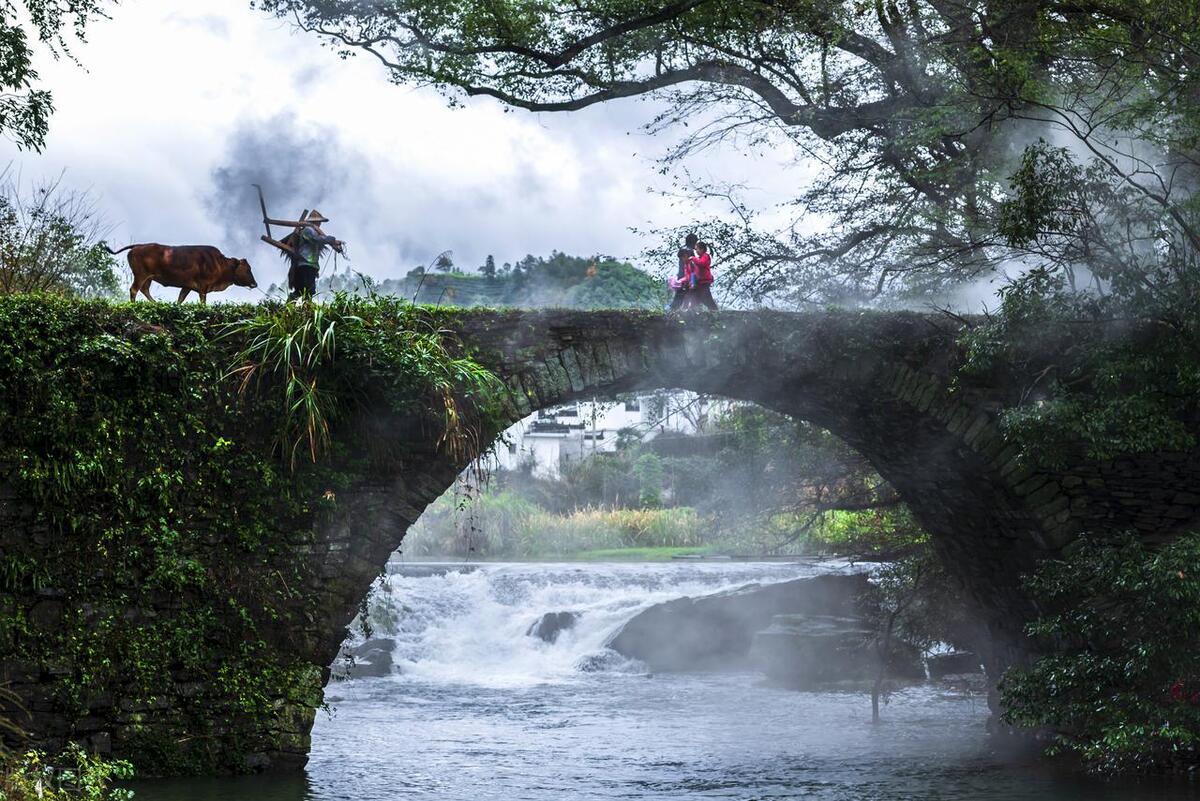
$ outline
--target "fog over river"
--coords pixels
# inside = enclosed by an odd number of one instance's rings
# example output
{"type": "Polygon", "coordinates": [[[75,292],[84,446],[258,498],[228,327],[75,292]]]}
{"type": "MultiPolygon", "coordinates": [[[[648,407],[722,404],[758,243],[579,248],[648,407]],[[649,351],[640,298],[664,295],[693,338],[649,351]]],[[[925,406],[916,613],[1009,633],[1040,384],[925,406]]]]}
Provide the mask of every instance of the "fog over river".
{"type": "Polygon", "coordinates": [[[395,639],[392,675],[333,683],[325,692],[332,714],[318,714],[309,769],[303,775],[148,782],[135,787],[140,801],[253,801],[437,799],[444,801],[575,799],[813,799],[835,801],[991,799],[998,801],[1134,801],[1200,797],[1192,787],[1152,782],[1113,785],[1030,760],[1001,756],[987,735],[985,699],[926,684],[895,693],[878,726],[871,725],[869,697],[861,690],[802,692],[773,688],[751,673],[651,673],[605,649],[604,643],[621,624],[652,603],[759,582],[770,583],[844,568],[838,564],[669,563],[665,564],[496,564],[436,571],[419,565],[399,565],[372,601],[371,618],[378,635],[395,639]],[[549,644],[525,633],[545,612],[581,611],[577,625],[549,644]]]}

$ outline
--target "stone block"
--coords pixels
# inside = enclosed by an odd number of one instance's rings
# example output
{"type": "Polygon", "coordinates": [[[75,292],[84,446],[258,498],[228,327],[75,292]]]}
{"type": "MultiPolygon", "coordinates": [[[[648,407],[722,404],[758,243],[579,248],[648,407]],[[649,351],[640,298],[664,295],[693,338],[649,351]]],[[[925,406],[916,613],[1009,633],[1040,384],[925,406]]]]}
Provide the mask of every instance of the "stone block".
{"type": "Polygon", "coordinates": [[[614,371],[613,361],[606,343],[600,341],[593,344],[593,357],[597,380],[600,384],[611,384],[616,378],[614,371]]]}
{"type": "Polygon", "coordinates": [[[571,380],[561,360],[556,356],[544,360],[549,382],[546,388],[551,397],[555,399],[561,399],[571,391],[571,380]]]}
{"type": "Polygon", "coordinates": [[[560,352],[560,360],[566,373],[569,387],[572,392],[579,393],[585,390],[589,384],[585,381],[583,370],[579,362],[578,355],[573,347],[560,352]]]}
{"type": "Polygon", "coordinates": [[[1059,494],[1057,484],[1051,484],[1030,496],[1029,503],[1036,509],[1036,513],[1044,519],[1065,511],[1069,512],[1070,500],[1067,496],[1059,494]]]}
{"type": "MultiPolygon", "coordinates": [[[[1030,495],[1050,482],[1050,478],[1043,474],[1037,474],[1017,483],[1014,479],[1010,478],[1010,485],[1016,495],[1024,497],[1030,495]]],[[[1015,471],[1009,474],[1014,475],[1015,471]]]]}
{"type": "Polygon", "coordinates": [[[938,387],[930,385],[924,391],[917,399],[915,405],[918,410],[922,412],[928,411],[935,399],[939,398],[938,387]]]}
{"type": "Polygon", "coordinates": [[[990,425],[990,416],[985,413],[978,413],[971,422],[963,435],[963,440],[974,448],[982,434],[987,430],[990,425]]]}
{"type": "Polygon", "coordinates": [[[964,432],[971,414],[971,410],[964,405],[959,404],[951,416],[947,424],[947,429],[953,433],[960,434],[964,432]]]}

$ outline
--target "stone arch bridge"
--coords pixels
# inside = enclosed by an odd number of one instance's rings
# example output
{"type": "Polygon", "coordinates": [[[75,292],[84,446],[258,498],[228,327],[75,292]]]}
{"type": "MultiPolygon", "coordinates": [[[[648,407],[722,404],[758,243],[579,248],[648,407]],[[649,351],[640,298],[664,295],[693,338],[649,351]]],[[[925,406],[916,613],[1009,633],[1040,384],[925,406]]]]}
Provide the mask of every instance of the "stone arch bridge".
{"type": "MultiPolygon", "coordinates": [[[[1029,399],[1031,387],[1009,378],[956,379],[963,322],[945,315],[906,313],[818,313],[724,312],[673,317],[636,312],[510,311],[453,312],[447,324],[475,357],[502,377],[508,386],[504,417],[485,438],[536,410],[575,401],[642,390],[682,389],[750,402],[825,427],[862,453],[905,499],[975,606],[995,645],[987,660],[992,674],[1025,654],[1021,628],[1033,610],[1020,590],[1020,576],[1083,531],[1137,530],[1148,537],[1165,537],[1194,523],[1200,509],[1200,453],[1157,453],[1098,464],[1079,458],[1062,470],[1040,471],[1022,464],[999,430],[1000,413],[1029,399]]],[[[337,493],[336,509],[315,522],[315,541],[303,549],[318,581],[308,591],[306,607],[274,637],[278,647],[319,668],[325,678],[364,596],[421,512],[451,486],[464,467],[438,448],[437,433],[387,410],[365,408],[347,426],[351,451],[403,454],[391,470],[360,471],[359,478],[337,493]]],[[[305,762],[314,710],[306,708],[285,725],[254,723],[258,766],[290,767],[305,762]]],[[[1026,366],[1036,375],[1039,360],[1053,361],[1069,351],[1071,332],[1047,331],[1026,366]]]]}
{"type": "MultiPolygon", "coordinates": [[[[1022,402],[1030,387],[983,380],[956,387],[963,321],[941,314],[828,312],[824,313],[725,312],[674,317],[633,312],[470,312],[459,315],[451,327],[478,359],[505,379],[509,392],[502,428],[542,408],[641,390],[682,389],[750,402],[824,427],[862,453],[904,499],[965,591],[993,644],[985,657],[992,678],[1026,653],[1022,629],[1032,610],[1020,587],[1021,576],[1084,531],[1138,530],[1148,537],[1165,537],[1194,523],[1200,512],[1200,453],[1156,454],[1105,463],[1080,461],[1061,471],[1038,471],[1022,464],[999,430],[999,413],[1022,402]]],[[[339,495],[339,514],[321,529],[317,556],[329,578],[320,650],[311,656],[320,666],[331,663],[366,592],[421,511],[452,486],[465,465],[446,460],[432,440],[379,410],[367,410],[360,425],[374,445],[410,453],[405,469],[364,482],[339,495]]],[[[1054,360],[1072,343],[1069,332],[1046,332],[1041,359],[1054,360]]]]}

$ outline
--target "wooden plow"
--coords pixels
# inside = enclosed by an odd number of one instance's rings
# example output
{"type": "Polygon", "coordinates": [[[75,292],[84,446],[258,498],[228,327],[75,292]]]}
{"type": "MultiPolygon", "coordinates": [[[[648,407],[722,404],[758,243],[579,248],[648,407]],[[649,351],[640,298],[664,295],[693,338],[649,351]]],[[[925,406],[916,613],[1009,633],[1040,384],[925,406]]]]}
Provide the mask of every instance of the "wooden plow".
{"type": "Polygon", "coordinates": [[[299,221],[290,221],[271,219],[268,214],[267,207],[262,187],[257,184],[253,184],[257,191],[266,232],[261,238],[261,240],[275,247],[291,257],[295,255],[295,249],[282,241],[275,239],[271,228],[272,225],[291,228],[293,232],[307,225],[306,219],[309,213],[308,209],[303,210],[299,217],[299,221]]]}

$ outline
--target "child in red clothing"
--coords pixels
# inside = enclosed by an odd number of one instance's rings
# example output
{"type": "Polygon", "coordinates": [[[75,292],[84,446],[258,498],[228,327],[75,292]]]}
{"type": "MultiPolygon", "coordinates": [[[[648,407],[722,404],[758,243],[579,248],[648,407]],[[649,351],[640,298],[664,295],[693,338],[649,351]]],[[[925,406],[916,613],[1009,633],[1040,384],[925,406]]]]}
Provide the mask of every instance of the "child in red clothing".
{"type": "Polygon", "coordinates": [[[712,262],[708,246],[705,242],[698,242],[695,247],[696,255],[688,260],[687,273],[685,280],[689,290],[689,306],[701,303],[714,311],[718,308],[711,294],[711,287],[714,281],[711,269],[712,262]]]}

